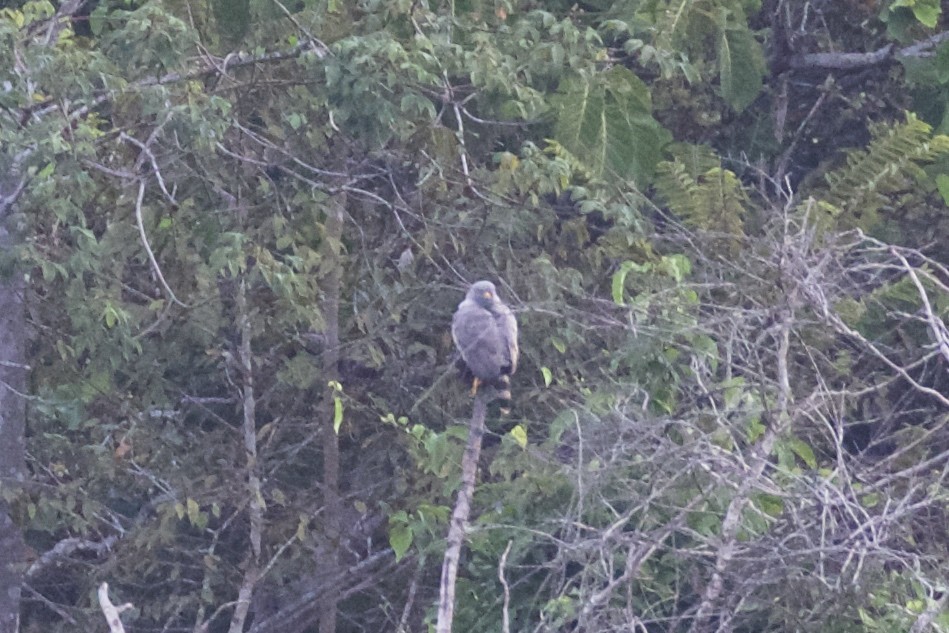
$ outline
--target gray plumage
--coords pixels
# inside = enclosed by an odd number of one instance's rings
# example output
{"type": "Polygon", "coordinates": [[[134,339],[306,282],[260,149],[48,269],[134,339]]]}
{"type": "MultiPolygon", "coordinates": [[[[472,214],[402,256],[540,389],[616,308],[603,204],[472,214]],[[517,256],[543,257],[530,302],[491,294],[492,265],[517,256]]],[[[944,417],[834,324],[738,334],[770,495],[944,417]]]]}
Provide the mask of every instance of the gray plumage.
{"type": "Polygon", "coordinates": [[[485,383],[504,389],[509,383],[509,376],[516,371],[519,352],[517,341],[517,323],[514,314],[498,297],[494,284],[489,281],[478,281],[471,286],[464,300],[459,305],[452,320],[452,336],[465,364],[473,376],[485,383]]]}

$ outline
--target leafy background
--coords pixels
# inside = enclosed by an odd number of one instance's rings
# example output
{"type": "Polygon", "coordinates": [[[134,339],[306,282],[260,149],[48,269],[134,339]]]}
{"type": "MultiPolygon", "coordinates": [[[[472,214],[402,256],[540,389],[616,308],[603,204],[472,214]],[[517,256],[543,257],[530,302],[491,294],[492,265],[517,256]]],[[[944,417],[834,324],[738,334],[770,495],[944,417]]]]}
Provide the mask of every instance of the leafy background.
{"type": "Polygon", "coordinates": [[[938,2],[634,1],[617,2],[241,0],[0,2],[0,215],[13,242],[2,253],[3,283],[23,285],[10,309],[25,320],[26,387],[25,481],[3,480],[4,507],[25,544],[10,575],[20,592],[21,631],[101,630],[96,588],[106,580],[132,631],[421,631],[433,626],[441,557],[470,405],[455,376],[448,324],[468,282],[492,278],[519,316],[523,355],[511,417],[491,412],[456,606],[456,631],[946,631],[949,309],[949,92],[947,19],[938,2]]]}

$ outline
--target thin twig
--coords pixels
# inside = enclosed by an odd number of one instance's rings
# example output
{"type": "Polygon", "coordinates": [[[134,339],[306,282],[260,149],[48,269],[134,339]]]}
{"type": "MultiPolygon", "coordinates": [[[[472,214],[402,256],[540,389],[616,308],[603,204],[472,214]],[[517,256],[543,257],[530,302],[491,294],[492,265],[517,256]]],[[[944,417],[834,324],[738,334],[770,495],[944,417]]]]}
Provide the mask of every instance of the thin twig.
{"type": "Polygon", "coordinates": [[[149,160],[154,174],[161,190],[171,204],[177,206],[177,202],[171,192],[167,189],[156,159],[149,147],[150,142],[154,139],[159,131],[171,117],[166,117],[166,119],[161,125],[157,126],[151,135],[148,143],[144,143],[133,137],[121,132],[119,138],[138,147],[149,160]]]}
{"type": "Polygon", "coordinates": [[[145,229],[142,214],[142,206],[145,189],[145,182],[142,178],[139,182],[139,188],[135,208],[135,213],[137,225],[141,240],[148,256],[154,272],[172,301],[185,309],[191,307],[180,301],[170,287],[166,281],[149,243],[145,229]]]}
{"type": "Polygon", "coordinates": [[[936,316],[933,310],[926,291],[915,271],[903,255],[898,252],[895,247],[891,247],[890,251],[893,256],[899,259],[911,279],[916,287],[922,301],[928,324],[933,335],[938,349],[948,363],[949,361],[949,331],[941,319],[936,316]]]}
{"type": "Polygon", "coordinates": [[[419,580],[425,568],[425,556],[419,558],[417,566],[411,582],[406,600],[397,629],[397,633],[407,633],[409,630],[408,623],[414,604],[418,588],[419,580]]]}

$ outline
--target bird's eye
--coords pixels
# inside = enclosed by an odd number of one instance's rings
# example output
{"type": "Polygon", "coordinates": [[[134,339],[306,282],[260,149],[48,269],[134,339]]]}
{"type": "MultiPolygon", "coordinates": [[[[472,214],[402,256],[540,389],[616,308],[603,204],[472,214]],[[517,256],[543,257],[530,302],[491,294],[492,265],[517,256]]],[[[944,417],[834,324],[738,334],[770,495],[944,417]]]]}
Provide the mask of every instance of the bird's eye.
{"type": "Polygon", "coordinates": [[[490,299],[492,297],[492,293],[489,291],[485,291],[483,294],[484,298],[490,299]]]}

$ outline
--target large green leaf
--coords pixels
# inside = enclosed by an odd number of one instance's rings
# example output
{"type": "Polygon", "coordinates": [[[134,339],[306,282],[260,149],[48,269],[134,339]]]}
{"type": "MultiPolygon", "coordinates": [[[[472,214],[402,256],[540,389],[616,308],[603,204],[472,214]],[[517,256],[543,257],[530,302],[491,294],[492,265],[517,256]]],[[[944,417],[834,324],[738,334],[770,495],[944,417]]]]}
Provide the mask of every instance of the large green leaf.
{"type": "Polygon", "coordinates": [[[633,178],[639,185],[648,182],[651,178],[663,147],[671,140],[671,135],[652,116],[651,96],[645,84],[628,69],[617,66],[593,76],[574,75],[562,82],[556,104],[557,109],[556,140],[585,163],[591,172],[597,176],[606,175],[620,179],[633,178]]]}
{"type": "Polygon", "coordinates": [[[762,77],[765,72],[764,58],[760,46],[746,26],[733,26],[729,25],[722,28],[719,39],[718,46],[721,91],[723,99],[736,111],[742,111],[755,99],[762,89],[762,77]]]}
{"type": "Polygon", "coordinates": [[[897,0],[890,5],[891,8],[905,7],[910,9],[917,20],[929,28],[935,28],[941,13],[941,8],[939,0],[897,0]]]}

